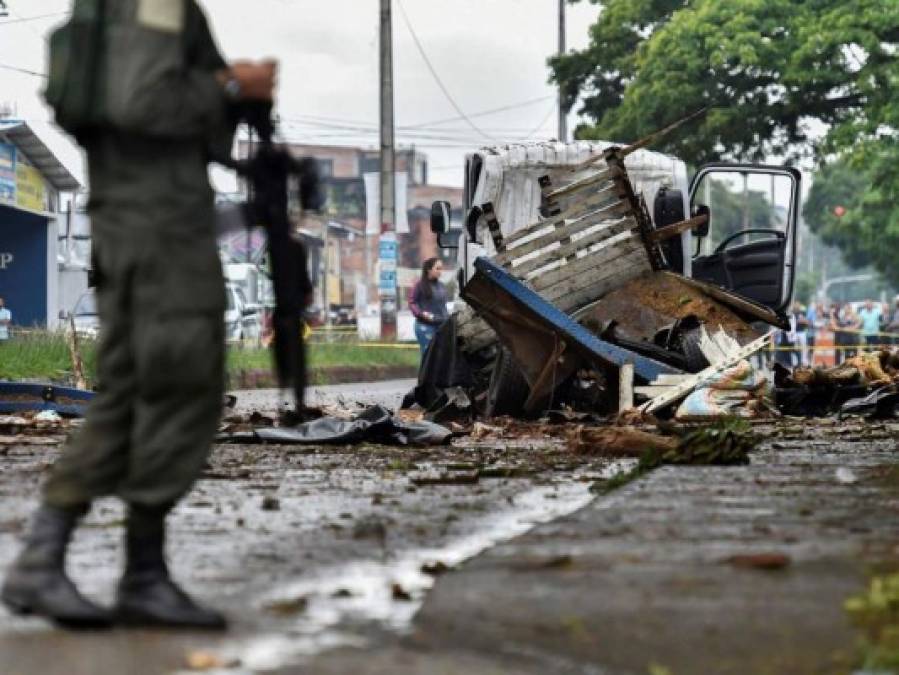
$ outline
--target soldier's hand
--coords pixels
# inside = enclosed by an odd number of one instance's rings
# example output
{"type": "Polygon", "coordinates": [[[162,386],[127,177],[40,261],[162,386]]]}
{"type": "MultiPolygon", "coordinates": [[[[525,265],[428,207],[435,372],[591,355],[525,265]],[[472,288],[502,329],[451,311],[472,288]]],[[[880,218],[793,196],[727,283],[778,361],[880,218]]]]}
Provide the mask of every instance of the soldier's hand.
{"type": "Polygon", "coordinates": [[[243,61],[236,62],[231,65],[230,74],[239,83],[241,91],[240,97],[245,100],[253,100],[272,101],[277,81],[278,62],[271,60],[256,63],[243,61]]]}

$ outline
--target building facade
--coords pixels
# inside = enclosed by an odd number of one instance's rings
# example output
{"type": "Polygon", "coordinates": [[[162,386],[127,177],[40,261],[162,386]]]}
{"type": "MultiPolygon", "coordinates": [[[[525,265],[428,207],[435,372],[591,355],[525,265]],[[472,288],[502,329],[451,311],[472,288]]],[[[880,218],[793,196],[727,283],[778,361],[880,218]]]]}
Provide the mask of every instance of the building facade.
{"type": "MultiPolygon", "coordinates": [[[[318,302],[324,307],[331,305],[354,306],[360,311],[377,302],[378,244],[380,225],[377,221],[377,174],[381,165],[378,150],[340,146],[289,144],[290,152],[297,157],[311,157],[317,159],[327,196],[323,214],[305,218],[301,226],[319,238],[324,249],[319,257],[320,269],[312,270],[318,281],[318,302]]],[[[400,310],[406,309],[406,294],[418,276],[422,262],[429,257],[444,257],[448,279],[452,276],[456,261],[451,251],[441,250],[430,230],[430,214],[432,201],[449,201],[452,206],[454,224],[462,221],[463,189],[428,184],[428,156],[414,148],[400,148],[395,152],[398,190],[397,205],[405,205],[404,213],[398,215],[399,270],[398,275],[400,310]]],[[[251,149],[248,142],[240,141],[237,155],[245,158],[251,149]]]]}
{"type": "Polygon", "coordinates": [[[60,232],[65,240],[70,221],[60,210],[64,195],[81,189],[78,182],[26,123],[14,120],[0,120],[0,294],[11,311],[15,326],[53,328],[58,327],[68,292],[75,286],[87,288],[87,265],[74,269],[66,258],[60,259],[60,232]]]}

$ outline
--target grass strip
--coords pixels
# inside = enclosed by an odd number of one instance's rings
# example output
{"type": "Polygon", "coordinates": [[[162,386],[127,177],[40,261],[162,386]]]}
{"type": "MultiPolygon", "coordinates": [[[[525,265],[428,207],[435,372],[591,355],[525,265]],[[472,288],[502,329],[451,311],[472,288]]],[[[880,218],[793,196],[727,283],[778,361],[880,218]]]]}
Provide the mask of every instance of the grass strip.
{"type": "MultiPolygon", "coordinates": [[[[0,342],[0,380],[36,380],[69,384],[72,378],[72,365],[64,332],[38,332],[16,334],[12,340],[0,342]]],[[[397,349],[393,345],[371,346],[348,342],[330,343],[313,342],[308,346],[309,370],[325,370],[338,367],[355,367],[359,368],[393,366],[418,367],[419,353],[417,349],[397,349]]],[[[268,349],[230,346],[227,351],[226,365],[229,375],[251,370],[267,370],[272,368],[272,356],[268,349]]],[[[81,348],[85,364],[85,375],[92,383],[96,378],[97,343],[92,340],[80,340],[81,348]]]]}

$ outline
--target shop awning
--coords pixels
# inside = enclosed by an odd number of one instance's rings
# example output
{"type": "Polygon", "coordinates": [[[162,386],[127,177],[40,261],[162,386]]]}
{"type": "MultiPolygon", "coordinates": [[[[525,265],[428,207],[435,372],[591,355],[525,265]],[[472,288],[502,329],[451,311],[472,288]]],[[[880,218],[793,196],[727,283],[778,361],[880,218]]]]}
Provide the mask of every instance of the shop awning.
{"type": "Polygon", "coordinates": [[[75,192],[81,188],[81,184],[56,157],[53,153],[25,122],[16,120],[0,120],[0,134],[19,149],[54,188],[61,192],[75,192]]]}

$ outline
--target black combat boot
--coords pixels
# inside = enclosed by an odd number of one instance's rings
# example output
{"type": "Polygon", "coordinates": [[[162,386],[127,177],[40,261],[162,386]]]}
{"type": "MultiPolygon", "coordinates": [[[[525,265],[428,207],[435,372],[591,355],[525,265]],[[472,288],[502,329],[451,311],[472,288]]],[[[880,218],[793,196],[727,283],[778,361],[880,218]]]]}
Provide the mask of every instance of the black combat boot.
{"type": "Polygon", "coordinates": [[[217,612],[199,606],[171,580],[165,557],[165,519],[168,509],[149,510],[145,508],[132,506],[126,536],[127,559],[125,572],[119,584],[115,616],[117,623],[127,626],[148,626],[221,630],[227,627],[225,618],[217,612]]]}
{"type": "Polygon", "coordinates": [[[66,550],[78,520],[87,509],[65,510],[43,505],[36,514],[26,539],[26,547],[9,570],[0,594],[3,603],[15,614],[26,615],[32,614],[48,618],[65,627],[76,629],[99,629],[111,626],[111,617],[109,612],[84,598],[66,574],[65,561],[66,550]]]}

